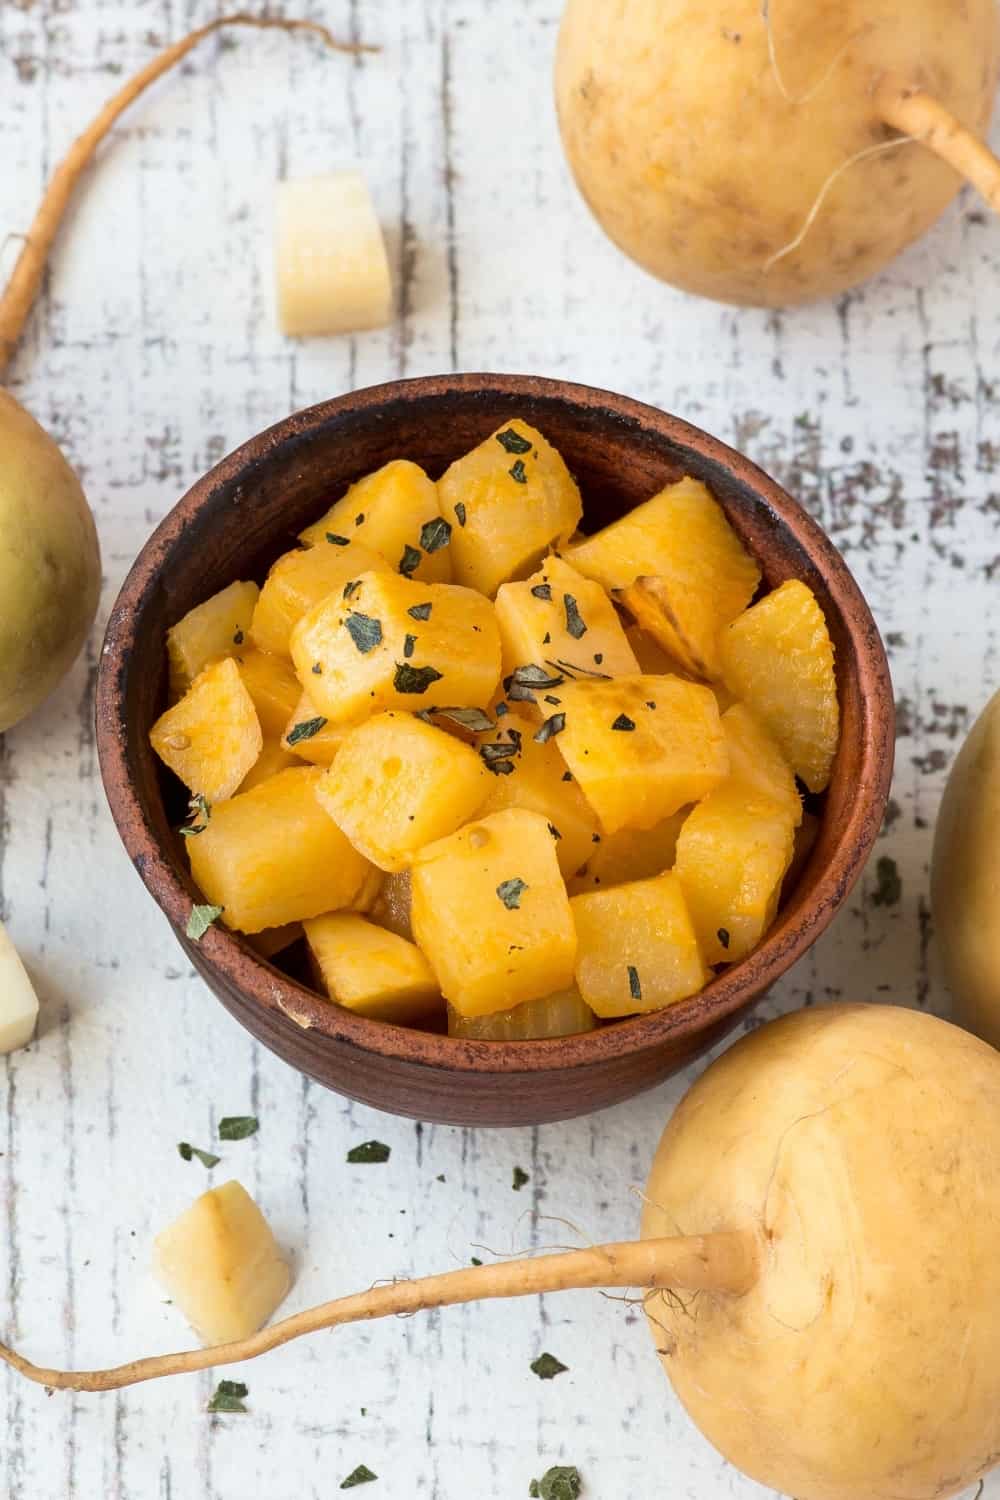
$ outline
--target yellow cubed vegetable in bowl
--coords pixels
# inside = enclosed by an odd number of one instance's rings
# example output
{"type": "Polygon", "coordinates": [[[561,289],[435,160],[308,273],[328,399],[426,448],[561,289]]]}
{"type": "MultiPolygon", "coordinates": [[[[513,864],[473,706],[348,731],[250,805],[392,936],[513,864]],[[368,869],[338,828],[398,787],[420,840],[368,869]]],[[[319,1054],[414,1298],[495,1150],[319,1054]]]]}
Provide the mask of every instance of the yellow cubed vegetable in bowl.
{"type": "Polygon", "coordinates": [[[260,754],[240,784],[237,792],[241,793],[251,790],[281,771],[301,763],[294,754],[286,751],[280,740],[265,737],[260,754]]]}
{"type": "Polygon", "coordinates": [[[579,870],[593,851],[599,827],[597,818],[569,771],[554,737],[538,742],[539,724],[512,709],[497,719],[493,733],[481,736],[480,754],[485,754],[492,775],[490,792],[481,810],[481,817],[511,807],[524,808],[544,816],[554,833],[558,861],[565,879],[579,870]]]}
{"type": "Polygon", "coordinates": [[[724,681],[737,699],[741,700],[774,738],[792,769],[812,792],[821,792],[828,784],[839,737],[839,706],[834,665],[834,650],[822,609],[808,585],[798,580],[788,580],[733,621],[723,634],[721,646],[724,681]]]}
{"type": "Polygon", "coordinates": [[[618,615],[603,586],[584,577],[557,556],[547,557],[538,571],[524,581],[504,583],[497,592],[495,603],[502,644],[504,674],[526,664],[565,663],[584,670],[598,670],[608,676],[635,675],[640,670],[618,615]]]}
{"type": "Polygon", "coordinates": [[[577,987],[573,985],[564,991],[519,1005],[510,1010],[476,1017],[465,1017],[453,1007],[448,1006],[448,1032],[450,1036],[482,1041],[524,1041],[559,1037],[592,1031],[597,1023],[594,1014],[583,1000],[577,987]]]}
{"type": "Polygon", "coordinates": [[[483,443],[450,465],[438,483],[441,513],[452,524],[451,547],[454,580],[492,597],[503,582],[527,576],[547,553],[571,536],[583,514],[579,490],[560,455],[538,431],[516,418],[493,433],[483,443]]]}
{"type": "Polygon", "coordinates": [[[204,796],[210,803],[221,802],[234,794],[259,757],[264,743],[257,712],[234,659],[224,658],[203,669],[179,702],[164,712],[150,730],[150,742],[155,752],[192,792],[204,796]]]}
{"type": "Polygon", "coordinates": [[[442,526],[436,485],[417,464],[406,460],[393,460],[354,484],[316,523],[301,533],[300,540],[309,547],[328,546],[330,537],[356,541],[380,554],[392,569],[419,580],[433,582],[451,582],[450,526],[442,526]]]}
{"type": "Polygon", "coordinates": [[[245,1338],[259,1329],[270,1318],[287,1293],[291,1281],[289,1267],[261,1210],[238,1181],[230,1181],[201,1195],[182,1215],[158,1235],[154,1245],[154,1273],[200,1339],[207,1346],[245,1338]]]}
{"type": "Polygon", "coordinates": [[[576,942],[569,904],[556,855],[556,843],[543,816],[523,809],[508,809],[474,822],[419,852],[412,866],[412,921],[415,938],[437,975],[442,993],[453,1007],[465,1016],[488,1014],[567,988],[572,982],[576,942]]]}
{"type": "Polygon", "coordinates": [[[301,687],[287,657],[268,654],[252,648],[241,650],[237,659],[241,677],[254,703],[265,739],[281,737],[300,696],[301,687]]]}
{"type": "Polygon", "coordinates": [[[558,736],[559,750],[607,834],[626,828],[649,829],[687,804],[702,799],[728,772],[728,755],[716,700],[710,689],[674,676],[634,676],[605,681],[585,680],[566,682],[554,690],[565,723],[558,736]]]}
{"type": "Polygon", "coordinates": [[[607,587],[622,590],[616,597],[685,674],[715,679],[720,675],[719,632],[748,605],[760,581],[760,569],[729,523],[723,511],[704,484],[686,477],[571,551],[571,560],[583,572],[598,578],[607,587]]]}
{"type": "Polygon", "coordinates": [[[577,934],[576,982],[583,998],[599,1017],[610,1019],[662,1008],[698,992],[709,978],[679,881],[672,871],[657,877],[575,896],[570,903],[577,934]]]}
{"type": "Polygon", "coordinates": [[[292,656],[299,676],[317,707],[331,724],[345,724],[388,707],[411,711],[438,706],[482,706],[489,702],[500,678],[500,641],[493,603],[468,588],[416,582],[395,574],[362,574],[348,598],[330,597],[301,619],[292,636],[292,656]]]}
{"type": "Polygon", "coordinates": [[[308,549],[295,549],[284,554],[272,566],[255,607],[251,627],[251,638],[260,651],[287,656],[292,629],[304,615],[322,600],[333,594],[341,594],[348,584],[363,573],[391,571],[388,563],[375,551],[359,542],[339,538],[337,543],[324,543],[308,549]]]}
{"type": "Polygon", "coordinates": [[[436,979],[421,951],[411,942],[380,927],[356,912],[339,912],[312,919],[304,924],[306,937],[319,978],[331,999],[357,1014],[397,1024],[418,1024],[443,1011],[443,1003],[436,979]]]}
{"type": "Polygon", "coordinates": [[[321,806],[315,791],[324,771],[303,765],[283,771],[253,789],[215,807],[204,831],[185,840],[193,877],[209,903],[223,908],[222,921],[228,926],[250,934],[352,905],[365,880],[370,867],[321,806]]]}
{"type": "Polygon", "coordinates": [[[675,870],[682,887],[704,957],[709,964],[740,961],[762,940],[776,913],[783,880],[793,855],[796,819],[787,806],[775,801],[735,776],[730,778],[690,812],[678,837],[675,870]]]}
{"type": "Polygon", "coordinates": [[[191,610],[167,632],[167,648],[171,699],[177,699],[188,689],[196,676],[210,663],[237,654],[248,640],[252,617],[259,594],[258,584],[251,582],[235,582],[191,610]]]}
{"type": "Polygon", "coordinates": [[[326,767],[333,763],[348,730],[347,725],[331,724],[319,710],[308,692],[303,690],[286,725],[281,745],[295,757],[315,765],[326,767]]]}
{"type": "Polygon", "coordinates": [[[654,877],[671,868],[674,863],[677,839],[690,808],[685,806],[648,829],[624,828],[613,834],[602,834],[594,844],[584,865],[568,883],[568,892],[572,895],[654,877]]]}
{"type": "Polygon", "coordinates": [[[744,704],[735,703],[724,712],[721,720],[729,755],[731,779],[741,782],[761,796],[772,800],[782,807],[795,827],[802,819],[802,801],[791,769],[775,741],[744,704]]]}
{"type": "Polygon", "coordinates": [[[459,740],[408,713],[387,710],[349,731],[334,763],[319,783],[318,792],[322,805],[355,846],[383,871],[402,871],[420,848],[453,832],[477,813],[489,794],[491,777],[479,755],[459,740]]]}

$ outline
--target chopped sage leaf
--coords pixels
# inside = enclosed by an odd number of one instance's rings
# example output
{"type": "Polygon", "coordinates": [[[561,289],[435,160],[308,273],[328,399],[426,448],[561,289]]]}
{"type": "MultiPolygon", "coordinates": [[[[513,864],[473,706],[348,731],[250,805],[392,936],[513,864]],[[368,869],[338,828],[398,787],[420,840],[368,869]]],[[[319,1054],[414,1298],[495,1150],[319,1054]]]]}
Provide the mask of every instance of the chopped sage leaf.
{"type": "Polygon", "coordinates": [[[529,1489],[530,1500],[577,1500],[581,1493],[582,1483],[578,1469],[574,1466],[558,1466],[550,1468],[540,1479],[532,1480],[529,1489]]]}
{"type": "Polygon", "coordinates": [[[552,596],[551,585],[544,583],[531,587],[531,594],[540,599],[548,601],[552,596]]]}
{"type": "Polygon", "coordinates": [[[645,700],[645,706],[651,710],[655,710],[657,706],[655,700],[645,700]]]}
{"type": "Polygon", "coordinates": [[[534,740],[542,745],[565,728],[566,718],[565,713],[559,712],[547,718],[533,736],[534,740]]]}
{"type": "Polygon", "coordinates": [[[519,909],[521,894],[529,888],[526,883],[518,877],[513,877],[500,883],[496,889],[496,894],[507,909],[519,909]]]}
{"type": "Polygon", "coordinates": [[[494,775],[508,775],[513,773],[515,769],[513,761],[509,760],[498,760],[487,763],[487,767],[494,775]]]}
{"type": "Polygon", "coordinates": [[[349,538],[342,535],[330,532],[326,532],[326,541],[331,544],[338,546],[349,546],[349,538]]]}
{"type": "Polygon", "coordinates": [[[516,668],[504,681],[504,689],[509,692],[509,686],[513,685],[538,690],[560,687],[566,678],[558,672],[555,676],[536,664],[526,664],[516,668]]]}
{"type": "Polygon", "coordinates": [[[535,695],[531,690],[516,683],[512,683],[505,690],[511,701],[516,702],[529,702],[533,704],[537,702],[535,695]]]}
{"type": "Polygon", "coordinates": [[[322,730],[327,725],[327,719],[321,715],[315,718],[297,723],[286,736],[286,742],[288,746],[292,746],[304,740],[311,738],[322,730]]]}
{"type": "Polygon", "coordinates": [[[389,1160],[391,1149],[388,1145],[376,1140],[372,1140],[361,1144],[348,1151],[346,1161],[351,1164],[381,1164],[389,1160]]]}
{"type": "Polygon", "coordinates": [[[563,595],[567,632],[575,639],[580,639],[586,632],[588,627],[581,616],[574,596],[567,593],[563,595]]]}
{"type": "Polygon", "coordinates": [[[195,1157],[207,1168],[211,1168],[218,1164],[221,1159],[219,1156],[196,1147],[187,1142],[178,1142],[177,1147],[179,1154],[184,1161],[189,1162],[195,1157]]]}
{"type": "Polygon", "coordinates": [[[637,968],[631,964],[627,966],[630,997],[635,1000],[642,1000],[642,995],[641,984],[637,968]]]}
{"type": "Polygon", "coordinates": [[[527,485],[527,478],[525,465],[522,459],[517,459],[508,472],[513,479],[518,483],[523,485],[527,485]]]}
{"type": "Polygon", "coordinates": [[[454,513],[461,527],[465,528],[467,516],[466,507],[463,502],[458,502],[454,507],[454,513]]]}
{"type": "Polygon", "coordinates": [[[365,515],[363,512],[358,514],[355,518],[355,527],[359,526],[363,524],[365,519],[365,515]]]}
{"type": "Polygon", "coordinates": [[[550,834],[555,840],[560,840],[562,837],[561,833],[557,827],[549,821],[547,827],[550,834]]]}
{"type": "Polygon", "coordinates": [[[190,821],[179,829],[181,836],[185,838],[195,836],[204,832],[211,817],[211,807],[203,793],[197,793],[190,798],[188,806],[188,816],[190,821]]]}
{"type": "Polygon", "coordinates": [[[323,671],[321,663],[317,662],[312,665],[311,671],[315,675],[322,675],[322,671],[323,671]]]}
{"type": "Polygon", "coordinates": [[[235,1117],[223,1117],[218,1123],[218,1134],[221,1140],[234,1141],[245,1139],[256,1134],[259,1128],[259,1122],[256,1116],[237,1116],[235,1117]]]}
{"type": "Polygon", "coordinates": [[[421,562],[421,555],[417,548],[406,543],[398,567],[399,573],[410,578],[421,562]]]}
{"type": "Polygon", "coordinates": [[[435,682],[441,679],[443,674],[431,666],[416,668],[403,663],[397,663],[394,678],[394,688],[398,693],[419,695],[424,693],[435,682]]]}
{"type": "Polygon", "coordinates": [[[242,1382],[221,1379],[207,1407],[208,1413],[247,1413],[247,1408],[243,1403],[248,1394],[248,1386],[242,1382]]]}
{"type": "Polygon", "coordinates": [[[349,580],[344,587],[342,596],[344,600],[349,600],[360,586],[360,580],[349,580]]]}
{"type": "Polygon", "coordinates": [[[902,890],[902,882],[896,861],[888,856],[883,856],[878,859],[876,867],[877,888],[872,897],[872,904],[878,906],[894,906],[900,901],[902,890]]]}
{"type": "Polygon", "coordinates": [[[611,680],[610,674],[606,674],[589,669],[579,664],[570,663],[559,659],[552,661],[547,660],[548,664],[572,677],[580,674],[602,680],[611,680]]]}
{"type": "Polygon", "coordinates": [[[494,769],[497,763],[510,760],[517,752],[517,747],[511,742],[496,741],[485,743],[479,746],[479,754],[489,768],[494,769]]]}
{"type": "Polygon", "coordinates": [[[415,620],[421,621],[425,621],[429,619],[432,611],[432,602],[426,602],[410,607],[407,612],[409,616],[415,620]]]}
{"type": "Polygon", "coordinates": [[[601,665],[603,661],[603,653],[599,652],[594,654],[593,659],[596,665],[601,665]]]}
{"type": "Polygon", "coordinates": [[[367,654],[381,643],[383,638],[382,626],[379,620],[357,612],[352,611],[347,614],[344,623],[358,651],[362,654],[367,654]]]}
{"type": "Polygon", "coordinates": [[[483,1262],[479,1257],[474,1256],[470,1258],[470,1263],[474,1266],[482,1266],[483,1262]]]}
{"type": "Polygon", "coordinates": [[[621,731],[634,731],[636,727],[635,722],[625,714],[621,712],[613,722],[611,726],[612,730],[621,731]]]}
{"type": "Polygon", "coordinates": [[[186,936],[191,940],[196,942],[200,940],[210,927],[223,912],[224,907],[205,904],[194,904],[186,928],[186,936]]]}
{"type": "Polygon", "coordinates": [[[542,644],[549,644],[551,641],[551,636],[550,632],[546,632],[543,638],[542,644]]]}
{"type": "Polygon", "coordinates": [[[232,642],[238,646],[243,644],[245,639],[243,630],[238,628],[234,634],[232,642]]]}
{"type": "Polygon", "coordinates": [[[552,694],[546,694],[544,697],[544,701],[555,706],[559,706],[562,700],[552,694]]]}
{"type": "Polygon", "coordinates": [[[496,440],[508,453],[517,454],[524,454],[529,452],[532,446],[531,442],[525,439],[512,428],[507,428],[496,434],[496,440]]]}
{"type": "Polygon", "coordinates": [[[724,949],[728,950],[730,943],[730,934],[727,929],[720,927],[717,931],[717,938],[720,944],[724,949]]]}
{"type": "Polygon", "coordinates": [[[419,542],[421,548],[426,554],[431,554],[449,544],[452,529],[450,523],[442,517],[438,517],[422,525],[419,542]]]}
{"type": "Polygon", "coordinates": [[[561,779],[565,782],[571,782],[573,778],[572,777],[572,773],[567,769],[563,774],[561,779]]]}
{"type": "Polygon", "coordinates": [[[483,710],[476,708],[448,707],[439,707],[427,711],[428,716],[432,715],[446,719],[474,733],[486,732],[495,728],[494,723],[483,710]]]}
{"type": "Polygon", "coordinates": [[[411,658],[417,641],[417,636],[407,633],[404,639],[403,656],[407,659],[411,658]]]}
{"type": "Polygon", "coordinates": [[[350,1489],[360,1485],[376,1481],[378,1476],[365,1465],[361,1464],[338,1486],[342,1490],[350,1489]]]}
{"type": "Polygon", "coordinates": [[[519,1166],[514,1166],[512,1176],[512,1189],[519,1192],[523,1186],[529,1182],[531,1176],[519,1166]]]}
{"type": "Polygon", "coordinates": [[[568,1367],[548,1352],[543,1352],[536,1360],[531,1363],[530,1368],[541,1380],[551,1380],[559,1374],[567,1371],[568,1367]]]}

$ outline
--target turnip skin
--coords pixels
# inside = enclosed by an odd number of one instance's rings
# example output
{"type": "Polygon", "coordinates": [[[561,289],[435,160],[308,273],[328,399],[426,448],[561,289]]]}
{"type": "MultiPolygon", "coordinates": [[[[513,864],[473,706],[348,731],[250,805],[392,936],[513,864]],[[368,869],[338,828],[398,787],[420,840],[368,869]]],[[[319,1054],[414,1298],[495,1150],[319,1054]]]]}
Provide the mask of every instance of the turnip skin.
{"type": "Polygon", "coordinates": [[[881,1006],[835,1006],[793,1015],[755,1031],[722,1056],[690,1090],[664,1132],[647,1185],[643,1236],[758,1226],[763,1245],[761,1280],[743,1297],[686,1297],[687,1310],[657,1294],[646,1303],[652,1331],[669,1379],[696,1424],[729,1460],[757,1480],[803,1500],[937,1500],[971,1484],[1000,1457],[1000,1056],[977,1038],[925,1014],[881,1006]]]}
{"type": "Polygon", "coordinates": [[[79,481],[54,441],[10,395],[0,389],[0,733],[12,727],[43,701],[66,673],[80,651],[95,616],[100,593],[101,567],[96,529],[79,481]]]}
{"type": "Polygon", "coordinates": [[[904,144],[869,155],[840,171],[853,156],[893,139],[874,97],[880,79],[891,72],[924,87],[975,133],[987,129],[996,89],[1000,41],[995,0],[863,0],[771,0],[767,17],[759,0],[621,0],[567,0],[560,33],[556,70],[556,96],[564,147],[581,192],[612,240],[649,271],[680,288],[728,302],[777,307],[834,296],[874,274],[933,223],[961,186],[959,175],[920,144],[904,144]],[[795,252],[773,259],[799,235],[826,184],[828,189],[812,226],[795,252]]]}

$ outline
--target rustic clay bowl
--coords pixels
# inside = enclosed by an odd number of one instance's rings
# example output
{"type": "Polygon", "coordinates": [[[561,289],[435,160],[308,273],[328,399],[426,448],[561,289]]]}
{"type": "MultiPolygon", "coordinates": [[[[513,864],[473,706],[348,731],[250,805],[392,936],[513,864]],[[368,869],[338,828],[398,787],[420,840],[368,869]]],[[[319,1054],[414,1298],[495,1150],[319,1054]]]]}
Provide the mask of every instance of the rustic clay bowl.
{"type": "Polygon", "coordinates": [[[745,458],[686,422],[621,396],[563,382],[516,376],[465,375],[424,378],[374,387],[303,410],[249,441],[199,480],[152,534],[122,588],[109,622],[97,687],[97,726],[102,773],[113,816],[138,873],[169,918],[188,957],[229,1012],[276,1054],[337,1092],[391,1112],[443,1123],[509,1125],[553,1121],[609,1106],[655,1084],[714,1043],[809,947],[833,918],[862,869],[882,821],[891,775],[894,735],[893,697],[882,643],[866,603],[840,555],[817,524],[777,484],[745,458]],[[586,531],[597,528],[687,472],[706,481],[762,567],[768,588],[792,576],[807,581],[822,604],[835,645],[843,729],[832,781],[823,801],[821,831],[808,863],[764,944],[690,1000],[574,1038],[520,1043],[477,1043],[367,1020],[335,1006],[258,956],[243,938],[216,925],[195,945],[183,935],[193,900],[198,900],[174,826],[179,819],[177,789],[151,753],[146,733],[165,702],[165,630],[193,606],[237,578],[263,578],[266,568],[349,484],[392,458],[413,458],[437,478],[449,462],[517,415],[538,426],[563,454],[583,489],[586,531]]]}

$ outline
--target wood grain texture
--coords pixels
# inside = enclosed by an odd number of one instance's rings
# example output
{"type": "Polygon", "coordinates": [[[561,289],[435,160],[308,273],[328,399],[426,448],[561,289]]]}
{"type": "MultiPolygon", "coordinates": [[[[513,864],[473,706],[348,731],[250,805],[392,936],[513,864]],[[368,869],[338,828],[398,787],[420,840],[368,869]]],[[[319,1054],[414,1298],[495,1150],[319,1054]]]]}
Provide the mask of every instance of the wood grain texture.
{"type": "MultiPolygon", "coordinates": [[[[877,853],[898,862],[902,900],[880,906],[874,865],[833,927],[757,1015],[831,998],[875,996],[944,1009],[926,895],[932,820],[959,737],[1000,676],[995,606],[1000,578],[1000,231],[968,196],[882,278],[839,302],[780,316],[687,300],[625,263],[586,215],[559,157],[549,81],[557,0],[306,0],[305,11],[385,44],[382,56],[353,64],[276,35],[212,42],[117,131],[75,209],[12,377],[12,390],[59,439],[81,472],[100,526],[107,574],[102,618],[147,533],[199,473],[250,434],[294,408],[380,379],[459,368],[529,371],[590,382],[664,405],[744,449],[806,502],[845,552],[889,640],[901,723],[893,803],[877,853]],[[274,328],[269,260],[271,186],[276,177],[322,171],[362,159],[387,229],[401,300],[393,328],[358,339],[287,344],[274,328]]],[[[0,743],[0,908],[40,987],[44,1014],[38,1043],[0,1066],[0,1321],[8,1334],[46,1361],[95,1362],[181,1345],[189,1335],[147,1277],[151,1236],[207,1182],[237,1174],[258,1197],[298,1262],[290,1309],[372,1281],[523,1246],[619,1238],[639,1218],[629,1185],[643,1181],[662,1120],[683,1089],[683,1078],[594,1119],[502,1134],[416,1126],[343,1103],[264,1055],[207,997],[122,852],[101,797],[90,722],[97,632],[88,653],[50,704],[0,743]],[[213,1175],[176,1156],[177,1139],[211,1147],[218,1116],[257,1111],[261,1134],[227,1146],[213,1175]],[[346,1149],[375,1136],[394,1148],[385,1167],[347,1167],[346,1149]],[[514,1164],[531,1175],[519,1195],[510,1190],[514,1164]]],[[[595,1500],[659,1492],[687,1500],[763,1494],[720,1463],[669,1396],[634,1309],[586,1293],[352,1330],[279,1352],[249,1373],[251,1416],[208,1418],[209,1376],[99,1399],[52,1397],[4,1377],[0,1493],[22,1500],[321,1500],[361,1461],[381,1476],[366,1496],[507,1500],[552,1462],[578,1463],[595,1500]],[[544,1347],[571,1369],[543,1384],[527,1368],[544,1347]]],[[[0,238],[25,226],[53,160],[127,69],[215,11],[203,0],[6,0],[0,12],[0,238]]]]}

